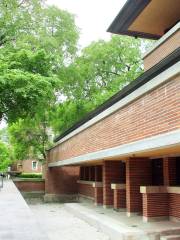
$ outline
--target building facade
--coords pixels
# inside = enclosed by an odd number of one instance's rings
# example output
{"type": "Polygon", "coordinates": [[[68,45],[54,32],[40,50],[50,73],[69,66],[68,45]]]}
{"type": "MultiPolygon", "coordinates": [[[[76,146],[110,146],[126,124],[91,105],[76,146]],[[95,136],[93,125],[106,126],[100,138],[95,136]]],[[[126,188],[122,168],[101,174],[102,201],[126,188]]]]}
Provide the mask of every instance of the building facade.
{"type": "Polygon", "coordinates": [[[42,163],[40,161],[33,159],[27,159],[25,160],[19,161],[15,163],[11,166],[11,171],[15,171],[25,173],[42,173],[42,163]]]}
{"type": "Polygon", "coordinates": [[[128,0],[107,31],[114,33],[157,40],[152,48],[143,56],[145,72],[98,108],[57,138],[53,148],[49,148],[45,188],[46,193],[45,200],[60,199],[69,196],[77,195],[91,200],[96,205],[102,204],[103,206],[126,211],[128,217],[137,214],[142,214],[143,220],[146,221],[167,219],[180,220],[180,60],[180,24],[179,1],[161,0],[141,0],[137,1],[128,0]]]}

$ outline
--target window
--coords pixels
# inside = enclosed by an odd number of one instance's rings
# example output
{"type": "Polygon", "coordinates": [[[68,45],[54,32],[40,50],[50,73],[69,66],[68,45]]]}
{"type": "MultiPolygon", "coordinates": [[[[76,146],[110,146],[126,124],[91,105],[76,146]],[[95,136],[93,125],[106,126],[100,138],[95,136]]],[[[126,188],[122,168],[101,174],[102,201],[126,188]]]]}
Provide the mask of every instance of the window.
{"type": "Polygon", "coordinates": [[[37,162],[36,161],[32,161],[32,170],[37,170],[37,162]]]}
{"type": "Polygon", "coordinates": [[[152,159],[152,185],[157,186],[164,185],[163,167],[163,159],[161,158],[157,158],[159,159],[152,159]]]}

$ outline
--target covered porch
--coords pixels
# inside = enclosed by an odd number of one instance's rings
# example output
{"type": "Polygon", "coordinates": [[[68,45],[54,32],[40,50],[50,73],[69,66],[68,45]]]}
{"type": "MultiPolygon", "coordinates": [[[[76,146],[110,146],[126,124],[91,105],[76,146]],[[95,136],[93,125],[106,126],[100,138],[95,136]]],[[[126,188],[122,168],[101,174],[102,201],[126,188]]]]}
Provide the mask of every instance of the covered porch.
{"type": "Polygon", "coordinates": [[[124,212],[127,217],[137,216],[141,216],[141,220],[145,222],[166,220],[179,221],[180,219],[180,173],[180,157],[179,146],[172,146],[172,147],[161,149],[157,149],[147,152],[141,152],[132,154],[129,156],[124,156],[114,157],[91,161],[79,164],[80,170],[79,180],[77,181],[78,187],[78,195],[80,200],[87,199],[96,206],[101,205],[105,208],[110,208],[119,212],[124,212]]]}

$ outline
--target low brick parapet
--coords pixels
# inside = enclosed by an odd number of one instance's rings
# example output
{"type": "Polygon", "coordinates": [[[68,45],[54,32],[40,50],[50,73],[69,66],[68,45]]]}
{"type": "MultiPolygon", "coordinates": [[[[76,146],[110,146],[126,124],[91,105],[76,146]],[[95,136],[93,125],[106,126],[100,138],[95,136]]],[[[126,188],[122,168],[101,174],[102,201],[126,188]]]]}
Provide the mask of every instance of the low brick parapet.
{"type": "Polygon", "coordinates": [[[140,189],[141,194],[142,192],[143,204],[143,217],[144,221],[154,221],[168,219],[173,219],[180,220],[180,208],[178,202],[179,204],[180,196],[180,187],[174,186],[141,186],[140,189]]]}
{"type": "Polygon", "coordinates": [[[88,198],[89,199],[94,200],[95,196],[94,195],[93,181],[89,181],[79,180],[77,181],[78,185],[78,195],[82,197],[88,198]]]}
{"type": "Polygon", "coordinates": [[[32,178],[34,179],[30,178],[32,179],[28,178],[27,179],[23,178],[25,179],[20,178],[17,178],[13,179],[13,181],[18,189],[20,190],[18,191],[25,192],[43,192],[44,194],[45,190],[45,180],[43,179],[38,179],[32,178]]]}
{"type": "Polygon", "coordinates": [[[114,210],[125,210],[126,206],[126,184],[113,183],[111,184],[111,188],[113,191],[113,206],[114,210]]]}
{"type": "Polygon", "coordinates": [[[94,200],[95,205],[102,205],[103,203],[103,183],[101,182],[94,182],[93,185],[94,190],[95,202],[94,200]]]}

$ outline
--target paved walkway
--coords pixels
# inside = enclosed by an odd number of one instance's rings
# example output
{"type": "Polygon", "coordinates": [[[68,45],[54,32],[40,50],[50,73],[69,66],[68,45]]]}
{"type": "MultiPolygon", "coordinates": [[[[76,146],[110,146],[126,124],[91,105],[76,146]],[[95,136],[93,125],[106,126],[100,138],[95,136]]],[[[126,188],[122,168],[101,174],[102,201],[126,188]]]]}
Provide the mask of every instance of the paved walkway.
{"type": "Polygon", "coordinates": [[[4,184],[4,188],[0,190],[0,240],[48,240],[48,238],[41,228],[40,224],[37,223],[35,218],[25,201],[11,180],[5,180],[4,184]]]}
{"type": "Polygon", "coordinates": [[[95,227],[99,230],[110,236],[110,239],[117,240],[159,240],[160,236],[171,235],[176,234],[174,235],[180,234],[180,223],[178,222],[165,221],[145,223],[142,220],[142,216],[134,216],[130,218],[126,216],[126,212],[116,212],[111,209],[105,209],[100,206],[98,208],[91,203],[65,203],[65,209],[69,211],[78,217],[87,222],[91,225],[95,227]]]}
{"type": "Polygon", "coordinates": [[[92,226],[91,226],[86,222],[73,215],[73,214],[67,211],[64,204],[57,203],[53,203],[47,204],[31,202],[29,205],[30,208],[33,212],[38,221],[42,226],[47,233],[49,238],[49,240],[110,240],[109,236],[103,233],[96,228],[92,226]]]}

